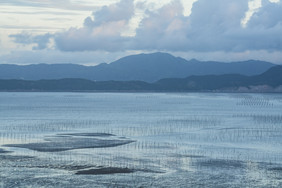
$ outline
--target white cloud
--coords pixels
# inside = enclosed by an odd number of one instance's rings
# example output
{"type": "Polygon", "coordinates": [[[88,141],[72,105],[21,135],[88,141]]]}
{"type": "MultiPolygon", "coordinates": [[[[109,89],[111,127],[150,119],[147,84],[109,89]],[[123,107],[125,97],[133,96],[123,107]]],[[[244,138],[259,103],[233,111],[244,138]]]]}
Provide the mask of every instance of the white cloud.
{"type": "Polygon", "coordinates": [[[110,6],[104,6],[99,10],[93,13],[93,17],[95,18],[87,17],[85,20],[84,25],[87,27],[93,27],[100,26],[104,24],[115,22],[123,21],[127,21],[133,16],[134,12],[134,4],[133,0],[123,0],[118,3],[109,5],[110,6]]]}
{"type": "MultiPolygon", "coordinates": [[[[105,6],[93,12],[93,14],[85,19],[82,27],[73,27],[64,31],[57,32],[53,35],[54,41],[57,48],[62,51],[96,51],[121,52],[133,50],[150,51],[187,52],[212,54],[217,53],[249,54],[264,51],[268,54],[273,54],[282,51],[282,37],[280,33],[282,32],[282,6],[280,2],[275,2],[267,0],[212,0],[193,0],[189,1],[179,0],[168,0],[160,4],[152,0],[145,1],[143,0],[121,0],[119,2],[105,6]]],[[[32,41],[38,45],[38,48],[45,47],[42,43],[47,40],[41,40],[37,39],[32,41]]]]}
{"type": "Polygon", "coordinates": [[[137,27],[136,36],[132,39],[130,47],[134,49],[153,50],[164,50],[168,49],[172,50],[181,46],[181,45],[185,45],[186,40],[187,41],[185,29],[187,29],[189,26],[187,18],[184,17],[183,12],[183,8],[182,4],[178,1],[174,1],[162,7],[156,11],[147,11],[147,16],[141,21],[139,29],[137,27]]]}
{"type": "Polygon", "coordinates": [[[17,7],[28,7],[47,8],[52,8],[64,10],[71,10],[88,11],[92,11],[96,8],[102,6],[107,5],[118,2],[120,0],[105,0],[101,1],[91,0],[11,0],[7,1],[0,1],[0,5],[7,5],[17,7]]]}
{"type": "Polygon", "coordinates": [[[261,0],[250,0],[248,3],[249,9],[246,13],[244,18],[242,19],[241,23],[243,27],[246,27],[253,14],[259,10],[260,7],[261,9],[262,4],[261,0]]]}
{"type": "Polygon", "coordinates": [[[13,33],[15,29],[22,31],[30,32],[30,33],[34,34],[50,32],[57,32],[62,30],[73,26],[76,27],[82,26],[82,21],[90,12],[63,10],[55,8],[30,7],[26,7],[14,6],[8,5],[10,6],[0,6],[0,17],[4,19],[0,19],[0,28],[9,30],[10,33],[13,33]]]}
{"type": "Polygon", "coordinates": [[[193,4],[198,0],[181,0],[181,1],[183,5],[183,15],[186,16],[191,16],[189,15],[193,12],[191,11],[193,4]]]}
{"type": "Polygon", "coordinates": [[[123,0],[119,2],[119,3],[103,7],[99,10],[93,13],[93,17],[87,17],[84,22],[84,26],[80,28],[72,28],[64,32],[60,32],[55,35],[55,41],[57,46],[60,50],[67,51],[81,51],[94,50],[117,51],[126,50],[126,42],[129,40],[128,37],[123,37],[122,34],[127,26],[130,20],[134,14],[134,2],[131,0],[123,0]]]}
{"type": "Polygon", "coordinates": [[[281,1],[279,0],[269,0],[270,2],[275,3],[279,3],[281,1]]]}

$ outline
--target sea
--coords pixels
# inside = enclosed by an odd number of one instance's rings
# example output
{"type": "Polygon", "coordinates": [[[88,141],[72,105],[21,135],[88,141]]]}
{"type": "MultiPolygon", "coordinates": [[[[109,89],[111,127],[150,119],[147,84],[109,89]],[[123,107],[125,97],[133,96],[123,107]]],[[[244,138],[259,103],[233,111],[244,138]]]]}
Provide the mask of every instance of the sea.
{"type": "Polygon", "coordinates": [[[0,92],[0,187],[6,188],[13,187],[138,187],[250,187],[282,187],[282,94],[222,93],[104,93],[71,92],[0,92]]]}

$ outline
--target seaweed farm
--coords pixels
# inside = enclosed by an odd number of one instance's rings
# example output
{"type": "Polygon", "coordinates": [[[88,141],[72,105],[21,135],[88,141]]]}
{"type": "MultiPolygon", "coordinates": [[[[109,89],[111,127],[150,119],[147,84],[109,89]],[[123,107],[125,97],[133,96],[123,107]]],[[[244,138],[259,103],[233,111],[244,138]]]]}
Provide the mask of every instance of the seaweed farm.
{"type": "Polygon", "coordinates": [[[0,97],[0,187],[149,187],[282,187],[282,94],[274,94],[180,93],[87,93],[1,92],[0,97]]]}

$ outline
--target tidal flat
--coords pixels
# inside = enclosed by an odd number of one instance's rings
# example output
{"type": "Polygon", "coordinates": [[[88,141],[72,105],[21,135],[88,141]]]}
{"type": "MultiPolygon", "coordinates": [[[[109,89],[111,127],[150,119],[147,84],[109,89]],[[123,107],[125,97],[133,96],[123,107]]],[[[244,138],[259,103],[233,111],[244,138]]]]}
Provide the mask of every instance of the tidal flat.
{"type": "Polygon", "coordinates": [[[70,93],[2,92],[0,98],[0,187],[175,187],[282,187],[282,94],[256,94],[200,93],[70,93]]]}

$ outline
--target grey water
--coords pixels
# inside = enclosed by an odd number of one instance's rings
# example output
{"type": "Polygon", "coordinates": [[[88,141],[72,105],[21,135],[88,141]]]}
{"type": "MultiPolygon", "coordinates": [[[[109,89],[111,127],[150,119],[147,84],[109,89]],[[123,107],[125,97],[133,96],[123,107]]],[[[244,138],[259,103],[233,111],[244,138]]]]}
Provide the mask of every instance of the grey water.
{"type": "Polygon", "coordinates": [[[0,187],[175,187],[282,187],[282,94],[276,94],[178,93],[79,93],[1,92],[0,97],[0,187]]]}

